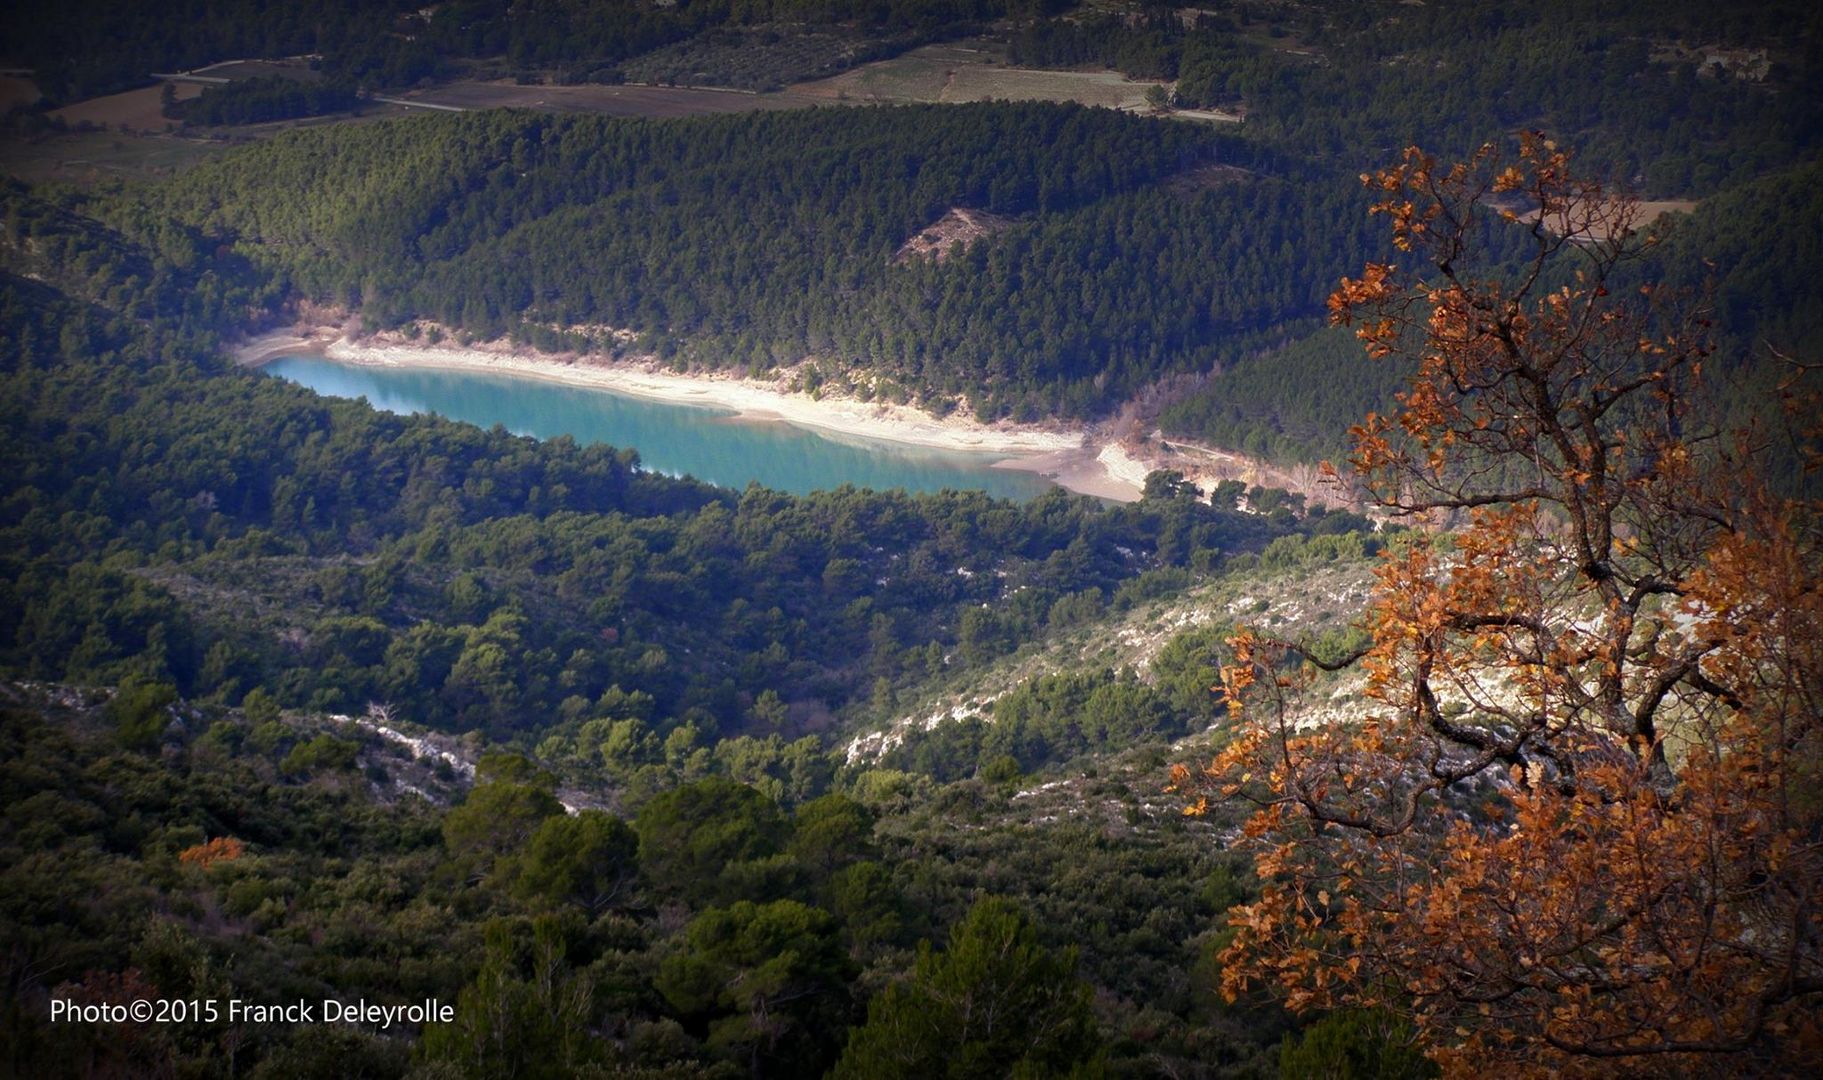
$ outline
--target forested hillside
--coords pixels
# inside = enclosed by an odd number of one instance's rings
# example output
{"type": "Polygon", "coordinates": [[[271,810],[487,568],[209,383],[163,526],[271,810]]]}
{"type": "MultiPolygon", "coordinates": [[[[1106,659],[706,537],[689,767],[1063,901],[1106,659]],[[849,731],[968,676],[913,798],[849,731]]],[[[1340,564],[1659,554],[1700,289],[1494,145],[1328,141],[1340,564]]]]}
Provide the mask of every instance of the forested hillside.
{"type": "Polygon", "coordinates": [[[1365,251],[1365,220],[1350,212],[1348,188],[1282,168],[1249,143],[1198,128],[1067,107],[1037,105],[800,112],[662,124],[498,114],[303,132],[240,152],[168,186],[163,205],[204,234],[232,239],[307,296],[357,307],[372,326],[429,318],[485,338],[508,332],[547,348],[578,341],[566,328],[603,325],[640,334],[637,346],[689,366],[768,368],[813,357],[836,374],[858,369],[939,410],[967,397],[983,417],[1087,416],[1112,406],[1162,374],[1205,367],[1286,318],[1316,314],[1331,279],[1365,251]],[[957,258],[894,260],[901,244],[956,206],[1008,216],[1015,224],[957,258]],[[1208,190],[1167,186],[1171,178],[1216,163],[1235,170],[1208,190]]]}
{"type": "Polygon", "coordinates": [[[1257,548],[1286,527],[1187,501],[1109,510],[1059,494],[1017,507],[966,493],[922,498],[841,490],[798,501],[755,489],[742,496],[636,471],[632,454],[559,440],[546,444],[440,421],[383,416],[357,403],[326,402],[274,380],[211,368],[172,343],[164,364],[147,363],[148,339],[111,326],[8,280],[9,352],[6,467],[18,483],[8,503],[6,656],[31,677],[112,682],[134,672],[173,682],[185,693],[239,696],[260,685],[292,704],[355,709],[369,699],[395,701],[440,727],[509,731],[587,718],[593,703],[614,686],[652,699],[658,737],[689,723],[706,743],[719,734],[800,735],[883,683],[939,672],[954,649],[959,663],[988,659],[1040,631],[1054,603],[1075,593],[1116,596],[1123,582],[1158,566],[1187,564],[1194,551],[1257,548]],[[866,658],[844,647],[857,638],[871,642],[866,658]]]}
{"type": "MultiPolygon", "coordinates": [[[[1814,226],[1823,214],[1823,167],[1813,163],[1778,171],[1702,202],[1694,211],[1671,215],[1653,224],[1660,241],[1619,274],[1628,287],[1660,282],[1707,309],[1715,356],[1710,372],[1725,424],[1742,425],[1777,397],[1776,386],[1791,372],[1773,356],[1814,356],[1823,345],[1823,307],[1810,275],[1823,268],[1823,232],[1814,226]]],[[[1364,403],[1388,403],[1412,372],[1409,364],[1364,361],[1359,344],[1347,330],[1323,329],[1226,370],[1163,409],[1159,424],[1168,432],[1275,459],[1340,460],[1349,450],[1348,428],[1361,418],[1364,403]]],[[[1800,482],[1797,460],[1776,452],[1767,463],[1788,485],[1800,482]]]]}
{"type": "MultiPolygon", "coordinates": [[[[156,217],[111,209],[117,228],[11,188],[0,304],[7,495],[0,524],[0,661],[11,675],[0,774],[12,828],[1,856],[9,1068],[36,1076],[110,1068],[286,1076],[358,1062],[367,1075],[568,1075],[591,1062],[632,1075],[923,1075],[959,1046],[995,1075],[1023,1059],[1142,1075],[1161,1060],[1219,1075],[1257,1075],[1287,1024],[1275,1010],[1221,1007],[1198,970],[1212,917],[1249,894],[1246,878],[1171,807],[1134,811],[1126,795],[1160,785],[1168,741],[1207,724],[1201,694],[1162,696],[1121,676],[1115,723],[1084,729],[1071,690],[1034,682],[1019,744],[952,749],[903,771],[844,761],[832,735],[898,715],[898,702],[996,663],[1052,629],[1081,628],[1217,575],[1250,572],[1270,542],[1366,527],[1352,514],[1238,514],[1171,488],[1128,508],[1057,494],[1020,506],[966,494],[921,497],[843,490],[800,500],[756,489],[738,495],[639,471],[634,454],[374,412],[225,366],[213,351],[217,319],[279,303],[259,265],[156,217]],[[105,1004],[126,993],[228,1000],[436,998],[457,1010],[453,1026],[381,1032],[194,1020],[126,1040],[111,1026],[41,1024],[50,998],[105,1004]],[[1031,1045],[986,1036],[917,1002],[958,979],[978,993],[1025,995],[1022,1023],[1072,1032],[1031,1045]],[[477,781],[330,713],[369,713],[388,724],[461,736],[477,781]],[[918,1043],[880,1044],[911,1013],[936,1027],[918,1043]],[[1024,961],[983,971],[971,956],[1015,946],[1024,961]],[[593,809],[566,817],[557,791],[585,791],[593,809]],[[1047,768],[1072,786],[1053,795],[1027,772],[1047,768]],[[771,989],[729,989],[760,970],[771,989]]],[[[1219,660],[1203,638],[1175,661],[1183,685],[1209,686],[1219,660]]]]}
{"type": "Polygon", "coordinates": [[[510,753],[482,755],[474,781],[447,776],[430,787],[464,801],[450,809],[401,792],[398,781],[424,772],[407,751],[344,726],[254,702],[244,710],[6,685],[0,687],[0,787],[10,827],[0,847],[0,925],[8,934],[7,1068],[21,1076],[182,1071],[192,1075],[537,1076],[735,1077],[753,1075],[929,1076],[957,1053],[976,1062],[969,1075],[997,1075],[1029,1057],[1043,1074],[1151,1075],[1159,1066],[1234,1077],[1267,1074],[1288,1021],[1276,1009],[1222,1006],[1204,977],[1211,919],[1252,891],[1248,874],[1210,842],[1211,827],[1164,808],[1134,816],[1127,793],[1153,785],[1156,763],[1106,763],[1102,776],[1034,796],[1004,778],[936,786],[913,774],[871,769],[778,805],[754,789],[715,777],[688,780],[623,819],[591,808],[566,817],[549,774],[510,753]],[[431,999],[454,1010],[454,1023],[418,1027],[228,1021],[225,1002],[323,1001],[399,1004],[431,999]],[[160,995],[219,1002],[218,1019],[152,1026],[38,1022],[49,995],[89,1005],[160,995]],[[960,1013],[968,1000],[1019,1002],[1006,1027],[984,1030],[960,1013]],[[156,734],[147,744],[123,740],[133,724],[156,734]]]}
{"type": "MultiPolygon", "coordinates": [[[[1364,367],[1337,337],[1312,338],[1325,295],[1344,271],[1378,252],[1353,178],[1226,132],[1069,107],[1032,105],[795,112],[665,123],[492,114],[298,132],[203,166],[160,192],[158,207],[210,241],[227,241],[295,294],[357,310],[373,329],[432,321],[484,339],[507,335],[537,347],[656,354],[681,367],[766,370],[811,360],[820,377],[941,412],[966,401],[982,419],[1096,418],[1168,376],[1215,373],[1199,396],[1166,409],[1165,431],[1284,460],[1335,456],[1359,413],[1386,404],[1403,373],[1364,367]],[[1005,216],[1012,224],[946,258],[895,258],[902,245],[956,206],[1005,216]]],[[[1807,246],[1808,164],[1768,175],[1655,224],[1667,238],[1640,275],[1700,291],[1716,266],[1719,363],[1752,382],[1771,345],[1790,354],[1815,338],[1823,321],[1792,293],[1819,259],[1807,246]]],[[[1531,240],[1517,227],[1500,241],[1518,258],[1531,240]]]]}
{"type": "MultiPolygon", "coordinates": [[[[1226,133],[1092,110],[1030,104],[799,112],[660,123],[497,113],[296,132],[203,166],[155,194],[153,204],[207,244],[223,242],[293,294],[359,311],[369,329],[434,322],[485,340],[506,334],[536,347],[657,354],[680,367],[765,370],[811,360],[820,377],[942,412],[965,401],[984,419],[1093,418],[1171,375],[1214,373],[1198,392],[1164,409],[1165,432],[1284,461],[1340,456],[1350,423],[1389,400],[1406,373],[1364,363],[1343,334],[1313,334],[1328,291],[1347,267],[1378,256],[1356,183],[1226,133]],[[901,245],[956,206],[1002,215],[1013,223],[949,258],[897,258],[901,245]]],[[[1700,292],[1715,266],[1719,370],[1735,372],[1737,412],[1760,390],[1767,343],[1790,354],[1815,338],[1823,321],[1796,292],[1820,254],[1808,247],[1812,165],[1775,173],[1654,225],[1666,238],[1636,274],[1700,292]]],[[[1517,259],[1532,241],[1523,227],[1496,230],[1498,246],[1517,259]]],[[[107,219],[146,211],[101,198],[86,211],[107,219]]]]}
{"type": "Polygon", "coordinates": [[[1654,1075],[1666,1061],[1741,1077],[1803,1056],[1795,1030],[1818,987],[1818,507],[1794,502],[1817,409],[1799,379],[1823,346],[1823,25],[1806,4],[1249,1],[1198,6],[999,0],[525,0],[73,3],[9,11],[1,47],[52,95],[11,115],[23,132],[55,103],[218,59],[307,54],[322,81],[245,80],[173,110],[234,124],[345,107],[365,92],[448,79],[565,83],[710,78],[757,89],[943,39],[1021,66],[1165,79],[1146,115],[1047,102],[824,107],[656,121],[522,111],[422,114],[260,133],[156,180],[0,186],[0,1010],[0,1075],[34,1076],[1124,1078],[1474,1075],[1476,1047],[1528,1068],[1578,1037],[1566,1075],[1654,1075]],[[1206,489],[1159,470],[1128,505],[1052,492],[1020,504],[968,492],[728,490],[643,468],[637,448],[537,439],[320,396],[230,362],[226,345],[316,319],[389,341],[484,343],[736,375],[789,371],[801,388],[1127,438],[1122,454],[1154,434],[1301,465],[1349,454],[1362,418],[1378,519],[1234,479],[1206,489]],[[133,1001],[438,1003],[449,1020],[339,1024],[184,1014],[168,1025],[52,1016],[133,1001]],[[1621,191],[1675,200],[1625,251],[1598,229],[1565,240],[1561,196],[1604,221],[1621,191]],[[1456,157],[1525,130],[1519,169],[1485,156],[1453,173],[1405,146],[1456,157]],[[1281,844],[1256,877],[1247,843],[1281,844]],[[937,247],[946,219],[978,234],[937,247]]]}
{"type": "Polygon", "coordinates": [[[1719,5],[1692,0],[1650,4],[1553,0],[1487,4],[1338,3],[1212,5],[1188,19],[1168,7],[1143,7],[1143,15],[1085,10],[1077,19],[1035,21],[1012,37],[1012,60],[1035,66],[1107,65],[1134,76],[1174,80],[1174,98],[1183,106],[1245,108],[1249,133],[1349,167],[1380,161],[1413,141],[1452,158],[1470,151],[1495,133],[1537,127],[1578,148],[1582,160],[1654,198],[1702,196],[1814,153],[1823,137],[1817,11],[1800,2],[1719,5]]]}

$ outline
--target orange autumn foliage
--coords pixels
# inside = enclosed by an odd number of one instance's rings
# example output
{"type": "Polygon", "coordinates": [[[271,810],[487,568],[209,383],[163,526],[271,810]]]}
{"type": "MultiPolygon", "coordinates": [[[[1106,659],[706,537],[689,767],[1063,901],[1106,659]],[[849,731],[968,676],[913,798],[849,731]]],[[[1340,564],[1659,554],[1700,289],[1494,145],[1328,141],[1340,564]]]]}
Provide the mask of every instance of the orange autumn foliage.
{"type": "Polygon", "coordinates": [[[1417,269],[1374,264],[1330,298],[1333,320],[1356,328],[1372,356],[1413,356],[1419,370],[1394,417],[1371,417],[1356,430],[1355,475],[1385,511],[1453,530],[1419,538],[1386,556],[1365,622],[1372,644],[1341,664],[1360,670],[1371,706],[1354,724],[1299,725],[1296,698],[1317,663],[1296,645],[1241,632],[1222,688],[1237,718],[1234,742],[1196,778],[1205,796],[1250,799],[1258,808],[1244,830],[1264,884],[1260,900],[1231,913],[1236,936],[1222,958],[1225,994],[1266,986],[1296,1009],[1371,1005],[1404,1010],[1447,1075],[1785,1075],[1823,1057],[1823,506],[1773,494],[1756,476],[1754,435],[1721,435],[1702,421],[1704,338],[1700,308],[1618,283],[1621,268],[1649,241],[1632,230],[1636,205],[1575,174],[1566,152],[1529,136],[1510,161],[1491,148],[1447,170],[1416,150],[1368,183],[1417,269]],[[1477,238],[1500,227],[1529,230],[1530,261],[1513,277],[1472,277],[1477,238]]]}
{"type": "Polygon", "coordinates": [[[245,852],[244,841],[230,837],[219,837],[198,845],[192,846],[180,852],[178,858],[181,863],[206,869],[217,863],[238,860],[245,852]]]}

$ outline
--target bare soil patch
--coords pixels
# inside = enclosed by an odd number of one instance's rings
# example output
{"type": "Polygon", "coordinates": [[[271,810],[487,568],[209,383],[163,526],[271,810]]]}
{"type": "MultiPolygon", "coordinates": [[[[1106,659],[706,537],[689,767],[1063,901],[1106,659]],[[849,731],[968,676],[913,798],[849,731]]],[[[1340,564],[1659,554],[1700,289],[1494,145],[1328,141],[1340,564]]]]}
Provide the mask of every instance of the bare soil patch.
{"type": "MultiPolygon", "coordinates": [[[[1670,212],[1688,212],[1698,205],[1697,200],[1642,200],[1637,203],[1637,215],[1631,226],[1635,230],[1644,230],[1660,217],[1670,212]]],[[[1585,238],[1595,240],[1605,240],[1611,238],[1609,230],[1603,227],[1605,222],[1596,221],[1589,224],[1585,238]]],[[[1539,213],[1535,208],[1519,213],[1520,219],[1528,223],[1537,219],[1539,213]]]]}
{"type": "Polygon", "coordinates": [[[979,210],[957,207],[953,207],[937,220],[906,241],[895,254],[894,261],[899,262],[921,257],[941,260],[951,253],[952,245],[959,243],[965,245],[1003,230],[1013,223],[1013,219],[979,210]]]}
{"type": "Polygon", "coordinates": [[[1163,115],[1173,119],[1223,123],[1242,123],[1245,119],[1245,108],[1237,106],[1233,111],[1213,109],[1173,109],[1163,115]]]}

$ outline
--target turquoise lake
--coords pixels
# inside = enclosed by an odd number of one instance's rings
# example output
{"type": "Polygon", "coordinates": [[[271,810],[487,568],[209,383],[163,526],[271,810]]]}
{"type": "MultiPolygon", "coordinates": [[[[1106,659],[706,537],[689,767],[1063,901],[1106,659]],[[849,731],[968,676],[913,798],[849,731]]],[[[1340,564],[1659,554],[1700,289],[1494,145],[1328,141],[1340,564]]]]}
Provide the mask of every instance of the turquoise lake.
{"type": "Polygon", "coordinates": [[[946,489],[972,489],[1023,501],[1050,489],[1051,482],[1033,473],[991,468],[1006,455],[962,453],[814,432],[783,423],[738,421],[728,412],[628,397],[606,391],[525,378],[464,371],[346,365],[315,356],[283,356],[265,363],[264,370],[327,396],[366,399],[374,408],[397,413],[431,413],[489,428],[497,424],[516,434],[545,438],[568,434],[583,443],[599,442],[637,450],[644,468],[740,489],[753,480],[774,489],[800,494],[851,484],[856,487],[931,492],[946,489]]]}

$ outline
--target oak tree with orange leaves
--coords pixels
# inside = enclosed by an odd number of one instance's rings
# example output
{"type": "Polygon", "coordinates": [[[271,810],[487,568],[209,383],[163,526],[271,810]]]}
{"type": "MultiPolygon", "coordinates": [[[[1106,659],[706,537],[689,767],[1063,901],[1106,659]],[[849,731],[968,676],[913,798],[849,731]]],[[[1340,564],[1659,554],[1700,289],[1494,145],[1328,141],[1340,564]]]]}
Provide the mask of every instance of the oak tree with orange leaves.
{"type": "Polygon", "coordinates": [[[218,837],[200,844],[189,847],[178,853],[179,862],[186,865],[194,865],[206,870],[218,863],[236,861],[245,854],[245,843],[234,837],[218,837]]]}
{"type": "Polygon", "coordinates": [[[1340,664],[1359,673],[1369,705],[1350,724],[1300,724],[1298,696],[1320,663],[1299,645],[1240,632],[1222,688],[1236,719],[1233,742],[1193,782],[1206,795],[1256,802],[1243,834],[1257,851],[1261,899],[1234,912],[1222,979],[1229,998],[1264,984],[1297,1009],[1379,1005],[1409,1012],[1429,1052],[1449,1074],[1782,1074],[1823,1060],[1823,535],[1818,505],[1770,492],[1752,467],[1763,446],[1750,435],[1723,437],[1703,426],[1705,344],[1699,305],[1620,282],[1651,237],[1638,228],[1638,205],[1575,173],[1566,151],[1530,135],[1509,155],[1488,146],[1468,162],[1444,168],[1414,148],[1398,166],[1368,178],[1404,263],[1371,264],[1330,298],[1333,321],[1355,327],[1372,357],[1410,356],[1418,370],[1393,417],[1370,416],[1356,431],[1355,475],[1384,511],[1434,526],[1385,556],[1365,622],[1372,643],[1340,664]],[[1528,258],[1515,273],[1486,268],[1486,239],[1499,229],[1525,230],[1528,258]]]}

